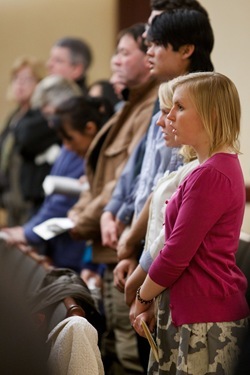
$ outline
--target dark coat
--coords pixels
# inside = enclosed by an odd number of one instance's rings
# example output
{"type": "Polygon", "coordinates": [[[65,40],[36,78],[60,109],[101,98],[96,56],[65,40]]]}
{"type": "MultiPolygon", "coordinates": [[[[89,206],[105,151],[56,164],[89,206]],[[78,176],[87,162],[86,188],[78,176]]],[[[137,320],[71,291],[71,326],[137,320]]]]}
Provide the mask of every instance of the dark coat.
{"type": "Polygon", "coordinates": [[[43,201],[44,195],[44,191],[43,193],[42,183],[44,179],[50,172],[52,165],[46,162],[40,164],[36,164],[35,159],[38,155],[43,153],[47,149],[54,144],[58,144],[59,142],[58,138],[54,130],[49,127],[47,121],[38,110],[29,110],[20,120],[16,126],[14,131],[15,141],[15,147],[20,154],[22,159],[20,174],[20,184],[22,193],[25,200],[31,201],[36,204],[43,201]]]}

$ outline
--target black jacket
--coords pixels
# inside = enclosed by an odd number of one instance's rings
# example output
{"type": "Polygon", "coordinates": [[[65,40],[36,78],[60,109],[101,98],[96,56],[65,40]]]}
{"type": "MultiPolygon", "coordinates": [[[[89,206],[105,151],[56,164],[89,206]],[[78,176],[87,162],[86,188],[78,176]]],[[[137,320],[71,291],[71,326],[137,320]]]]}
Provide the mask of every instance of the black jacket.
{"type": "Polygon", "coordinates": [[[22,193],[25,200],[28,200],[34,203],[38,203],[43,200],[44,196],[42,185],[43,180],[49,173],[52,166],[46,162],[42,164],[38,165],[34,162],[36,157],[54,144],[59,143],[59,140],[54,130],[49,127],[47,121],[38,110],[29,110],[18,123],[14,131],[16,150],[20,153],[22,160],[20,175],[20,184],[22,193]]]}

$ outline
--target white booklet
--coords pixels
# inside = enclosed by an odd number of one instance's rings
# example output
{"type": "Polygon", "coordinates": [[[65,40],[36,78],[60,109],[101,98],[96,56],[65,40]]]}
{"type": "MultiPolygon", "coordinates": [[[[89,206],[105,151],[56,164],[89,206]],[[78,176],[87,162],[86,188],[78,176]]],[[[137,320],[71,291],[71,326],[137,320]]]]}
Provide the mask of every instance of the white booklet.
{"type": "Polygon", "coordinates": [[[54,194],[54,193],[70,195],[78,195],[83,191],[85,191],[89,189],[89,185],[87,181],[83,182],[82,182],[78,179],[71,178],[69,177],[59,176],[47,175],[43,183],[43,188],[46,195],[54,194]]]}
{"type": "Polygon", "coordinates": [[[34,227],[33,230],[36,234],[45,240],[48,240],[66,231],[67,231],[75,226],[74,222],[71,219],[67,218],[51,218],[40,224],[34,227]]]}

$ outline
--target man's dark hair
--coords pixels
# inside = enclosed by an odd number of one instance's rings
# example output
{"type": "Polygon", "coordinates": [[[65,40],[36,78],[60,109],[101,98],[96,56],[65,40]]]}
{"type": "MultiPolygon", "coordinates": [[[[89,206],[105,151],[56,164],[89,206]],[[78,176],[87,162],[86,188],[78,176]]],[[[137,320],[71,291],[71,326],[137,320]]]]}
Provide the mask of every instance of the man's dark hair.
{"type": "Polygon", "coordinates": [[[196,0],[150,0],[151,9],[154,10],[166,11],[170,11],[174,9],[183,9],[183,8],[187,9],[191,9],[199,11],[203,13],[208,17],[208,14],[205,8],[196,0]]]}
{"type": "Polygon", "coordinates": [[[130,35],[136,42],[141,50],[146,54],[147,50],[147,43],[146,45],[145,40],[142,36],[145,30],[145,24],[143,23],[137,23],[127,28],[122,30],[119,32],[117,40],[117,44],[118,44],[121,38],[126,35],[130,35]]]}
{"type": "Polygon", "coordinates": [[[71,63],[74,65],[75,64],[79,64],[79,63],[84,65],[85,71],[88,69],[92,62],[92,53],[91,49],[88,44],[83,40],[78,38],[70,37],[64,37],[55,42],[54,46],[60,47],[67,48],[70,52],[71,63]]]}
{"type": "Polygon", "coordinates": [[[214,43],[214,35],[208,18],[202,13],[196,10],[180,9],[176,9],[176,10],[165,12],[154,18],[148,32],[147,37],[149,41],[162,45],[166,47],[170,44],[173,48],[174,51],[178,51],[180,47],[186,44],[191,44],[195,47],[194,51],[190,57],[190,61],[189,72],[204,71],[213,71],[213,65],[210,56],[214,43]]]}

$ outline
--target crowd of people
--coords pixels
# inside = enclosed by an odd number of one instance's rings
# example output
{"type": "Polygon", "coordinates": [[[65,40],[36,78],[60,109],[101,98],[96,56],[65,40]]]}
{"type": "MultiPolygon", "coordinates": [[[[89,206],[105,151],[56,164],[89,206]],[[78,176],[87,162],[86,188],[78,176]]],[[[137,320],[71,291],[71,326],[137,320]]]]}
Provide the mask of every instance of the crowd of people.
{"type": "Polygon", "coordinates": [[[236,264],[235,258],[245,208],[245,189],[243,176],[238,157],[241,107],[237,89],[229,77],[215,71],[211,58],[214,42],[214,35],[207,10],[197,0],[151,0],[152,11],[146,24],[137,23],[119,32],[115,50],[110,62],[111,76],[88,85],[87,72],[92,60],[91,48],[83,39],[65,36],[53,44],[45,69],[41,62],[31,57],[22,57],[15,62],[11,71],[9,92],[16,103],[16,110],[11,115],[0,137],[0,175],[1,205],[7,212],[7,221],[1,232],[8,245],[27,251],[32,248],[49,257],[53,266],[71,269],[78,273],[86,284],[101,291],[98,295],[98,307],[105,320],[105,328],[99,344],[106,375],[180,375],[236,375],[240,354],[248,332],[249,307],[245,297],[247,285],[246,278],[236,264]],[[44,196],[43,183],[46,176],[70,177],[88,183],[78,196],[57,192],[44,196]],[[73,223],[71,229],[48,240],[42,238],[32,229],[50,218],[67,218],[73,223]],[[143,328],[145,323],[157,345],[157,355],[151,350],[143,328]]]}

